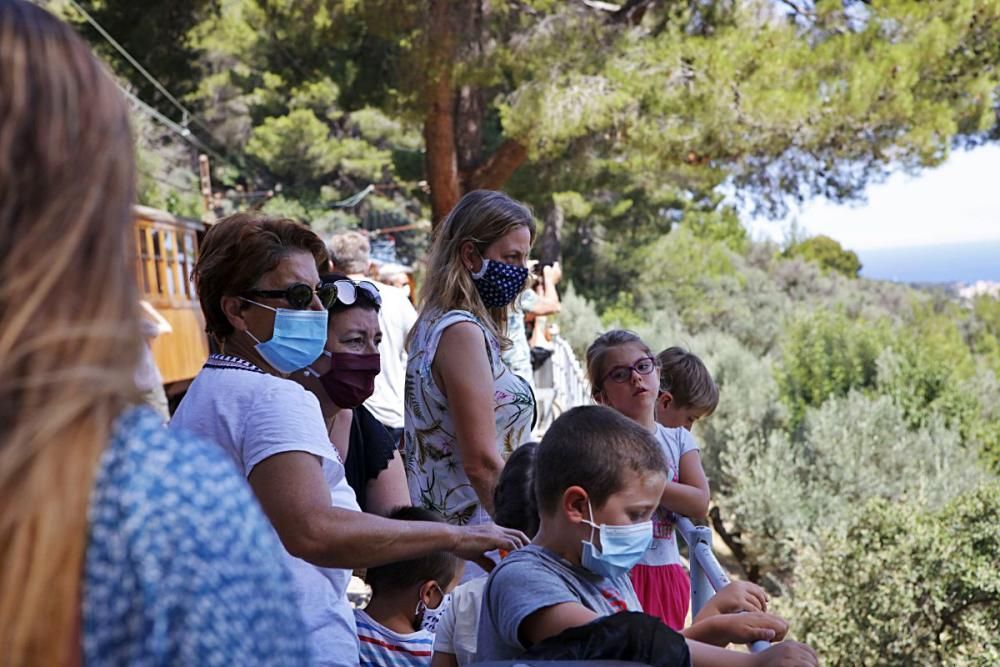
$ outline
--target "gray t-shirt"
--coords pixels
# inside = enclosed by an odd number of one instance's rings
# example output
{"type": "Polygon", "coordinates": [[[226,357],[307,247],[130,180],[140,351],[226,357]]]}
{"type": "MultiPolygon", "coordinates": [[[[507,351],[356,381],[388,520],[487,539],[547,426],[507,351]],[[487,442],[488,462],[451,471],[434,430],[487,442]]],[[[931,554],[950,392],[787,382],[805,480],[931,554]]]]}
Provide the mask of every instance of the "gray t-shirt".
{"type": "Polygon", "coordinates": [[[530,545],[509,555],[491,572],[484,594],[478,632],[477,661],[514,659],[527,650],[521,643],[518,633],[522,622],[536,611],[558,604],[570,602],[580,603],[602,617],[622,611],[642,611],[641,607],[628,576],[624,575],[615,579],[607,579],[570,563],[553,552],[537,545],[530,545]]]}

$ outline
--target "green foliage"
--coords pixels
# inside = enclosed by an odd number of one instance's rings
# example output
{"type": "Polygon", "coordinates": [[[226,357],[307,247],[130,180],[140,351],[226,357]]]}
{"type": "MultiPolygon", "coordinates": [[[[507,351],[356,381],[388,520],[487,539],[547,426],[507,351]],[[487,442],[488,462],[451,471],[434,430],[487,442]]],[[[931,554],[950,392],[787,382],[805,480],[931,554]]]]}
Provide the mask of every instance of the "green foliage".
{"type": "Polygon", "coordinates": [[[1000,571],[996,566],[996,556],[1000,551],[1000,484],[992,483],[957,499],[942,510],[930,511],[917,501],[903,504],[882,500],[868,503],[854,520],[842,527],[831,526],[818,546],[807,551],[799,570],[792,604],[778,606],[796,619],[793,630],[797,637],[815,647],[825,665],[930,665],[985,666],[1000,663],[1000,571]]]}
{"type": "Polygon", "coordinates": [[[985,472],[978,466],[976,454],[962,446],[958,433],[937,420],[917,430],[911,428],[900,408],[889,398],[852,392],[845,396],[832,398],[807,412],[802,431],[789,436],[786,431],[756,432],[740,443],[726,443],[719,455],[722,478],[718,503],[725,508],[726,518],[738,527],[753,559],[774,577],[792,572],[804,544],[814,544],[823,529],[840,524],[870,497],[897,501],[917,498],[936,506],[987,478],[985,472]]]}
{"type": "Polygon", "coordinates": [[[555,317],[560,329],[560,333],[566,340],[580,358],[584,358],[586,349],[605,329],[593,303],[578,293],[572,283],[568,283],[561,294],[561,312],[555,317]]]}
{"type": "Polygon", "coordinates": [[[844,249],[839,242],[825,235],[818,235],[792,245],[785,252],[785,257],[799,257],[815,263],[825,270],[837,272],[850,278],[857,277],[862,267],[860,260],[854,251],[844,249]]]}
{"type": "Polygon", "coordinates": [[[790,409],[793,424],[799,423],[807,408],[819,406],[830,397],[846,395],[851,389],[867,389],[875,386],[878,369],[878,357],[888,338],[887,327],[882,323],[849,319],[842,314],[826,311],[818,311],[799,317],[789,324],[783,347],[782,361],[777,371],[782,399],[790,409]]]}

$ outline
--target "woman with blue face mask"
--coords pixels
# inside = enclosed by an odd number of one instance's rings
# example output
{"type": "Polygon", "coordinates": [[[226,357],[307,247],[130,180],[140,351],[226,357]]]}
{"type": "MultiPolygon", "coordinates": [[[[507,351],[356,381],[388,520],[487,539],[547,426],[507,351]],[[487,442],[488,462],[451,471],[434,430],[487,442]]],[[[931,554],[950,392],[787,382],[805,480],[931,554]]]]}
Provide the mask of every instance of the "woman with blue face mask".
{"type": "MultiPolygon", "coordinates": [[[[315,663],[322,665],[357,665],[359,652],[354,618],[345,594],[352,570],[405,560],[438,551],[448,551],[464,558],[479,558],[504,544],[519,546],[527,540],[518,532],[489,527],[461,528],[440,523],[394,521],[361,512],[315,395],[296,382],[311,365],[325,372],[330,364],[321,361],[328,336],[328,306],[348,298],[346,290],[319,279],[328,262],[326,246],[312,231],[296,222],[243,212],[214,223],[205,236],[194,275],[208,331],[217,341],[221,353],[212,355],[191,385],[172,420],[170,429],[196,434],[222,448],[240,468],[284,547],[283,562],[292,576],[300,612],[304,618],[315,663]]],[[[342,402],[356,397],[339,390],[353,386],[346,375],[331,384],[342,402]]]]}
{"type": "MultiPolygon", "coordinates": [[[[435,230],[420,296],[422,311],[410,334],[406,374],[404,444],[411,502],[442,514],[453,525],[488,524],[491,520],[493,491],[507,455],[530,438],[535,402],[529,384],[504,365],[499,354],[511,344],[505,335],[508,311],[525,286],[528,254],[535,235],[535,224],[529,208],[499,192],[479,190],[466,194],[435,230]]],[[[483,574],[474,567],[466,567],[466,579],[483,574]]]]}

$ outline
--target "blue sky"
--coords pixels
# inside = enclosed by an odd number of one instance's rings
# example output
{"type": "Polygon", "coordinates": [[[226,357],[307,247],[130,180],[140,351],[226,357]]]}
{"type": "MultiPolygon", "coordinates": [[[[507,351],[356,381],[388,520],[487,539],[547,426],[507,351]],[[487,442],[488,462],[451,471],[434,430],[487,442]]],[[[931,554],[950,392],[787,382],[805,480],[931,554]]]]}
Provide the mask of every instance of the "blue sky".
{"type": "Polygon", "coordinates": [[[846,247],[857,250],[961,243],[1000,239],[1000,146],[992,145],[966,151],[955,151],[939,168],[926,170],[915,176],[894,173],[887,181],[869,187],[867,201],[852,205],[838,205],[823,199],[810,201],[781,221],[751,220],[750,226],[755,236],[768,236],[781,241],[793,218],[810,234],[825,234],[838,240],[846,247]]]}

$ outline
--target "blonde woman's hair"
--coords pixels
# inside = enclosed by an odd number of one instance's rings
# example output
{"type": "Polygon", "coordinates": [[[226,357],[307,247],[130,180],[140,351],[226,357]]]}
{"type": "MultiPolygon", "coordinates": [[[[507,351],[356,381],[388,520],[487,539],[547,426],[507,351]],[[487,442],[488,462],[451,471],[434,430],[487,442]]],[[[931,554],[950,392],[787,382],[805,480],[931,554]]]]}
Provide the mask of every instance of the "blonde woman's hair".
{"type": "Polygon", "coordinates": [[[22,0],[0,0],[0,289],[0,665],[62,665],[80,660],[81,581],[88,528],[88,501],[101,453],[106,448],[114,419],[135,398],[134,373],[140,354],[140,316],[130,243],[131,206],[135,187],[133,146],[125,103],[112,79],[73,30],[44,11],[22,0]]]}
{"type": "Polygon", "coordinates": [[[421,318],[450,310],[466,310],[475,315],[500,342],[504,349],[511,345],[506,336],[507,315],[511,305],[488,309],[483,302],[467,268],[462,264],[461,248],[467,242],[472,242],[481,254],[487,247],[518,227],[528,227],[532,244],[535,238],[536,228],[531,210],[525,205],[500,192],[488,190],[474,190],[465,195],[434,231],[428,256],[426,273],[420,290],[421,318]]]}
{"type": "Polygon", "coordinates": [[[592,394],[595,398],[602,391],[604,378],[608,370],[606,366],[606,356],[613,349],[628,344],[635,344],[643,348],[648,355],[652,357],[653,353],[639,335],[631,331],[625,330],[611,330],[598,337],[588,348],[586,352],[586,358],[588,378],[590,382],[592,394]]]}

